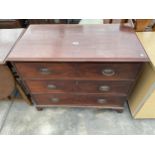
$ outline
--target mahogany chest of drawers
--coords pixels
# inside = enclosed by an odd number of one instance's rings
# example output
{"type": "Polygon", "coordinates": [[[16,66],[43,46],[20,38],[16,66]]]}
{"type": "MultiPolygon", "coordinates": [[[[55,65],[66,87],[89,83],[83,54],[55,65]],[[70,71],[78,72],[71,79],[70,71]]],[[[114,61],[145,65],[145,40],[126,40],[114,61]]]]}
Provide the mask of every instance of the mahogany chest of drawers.
{"type": "Polygon", "coordinates": [[[90,107],[112,109],[123,111],[124,103],[128,98],[129,93],[131,92],[140,72],[143,63],[148,61],[148,58],[144,50],[134,32],[130,27],[115,25],[34,25],[29,27],[15,46],[8,57],[8,59],[12,64],[17,73],[17,76],[29,96],[38,109],[45,107],[90,107]]]}

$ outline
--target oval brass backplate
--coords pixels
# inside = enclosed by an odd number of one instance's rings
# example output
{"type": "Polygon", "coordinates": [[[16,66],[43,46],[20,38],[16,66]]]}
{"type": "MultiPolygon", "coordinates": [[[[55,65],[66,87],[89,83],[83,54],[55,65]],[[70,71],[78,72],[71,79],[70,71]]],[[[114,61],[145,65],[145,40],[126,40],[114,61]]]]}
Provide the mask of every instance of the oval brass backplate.
{"type": "Polygon", "coordinates": [[[110,86],[106,85],[101,85],[99,88],[100,91],[106,92],[110,90],[110,86]]]}
{"type": "Polygon", "coordinates": [[[47,68],[40,68],[40,73],[43,74],[51,74],[53,72],[47,68]]]}
{"type": "Polygon", "coordinates": [[[56,89],[57,88],[56,85],[50,84],[46,86],[48,87],[46,88],[51,89],[56,89]]]}
{"type": "Polygon", "coordinates": [[[103,98],[99,99],[96,101],[100,104],[104,104],[107,103],[107,100],[103,98]]]}
{"type": "Polygon", "coordinates": [[[53,97],[54,98],[50,98],[50,101],[54,103],[57,103],[61,100],[59,98],[53,97]]]}
{"type": "Polygon", "coordinates": [[[103,69],[102,72],[103,75],[107,76],[111,76],[115,75],[115,71],[113,69],[107,68],[108,69],[103,69]]]}

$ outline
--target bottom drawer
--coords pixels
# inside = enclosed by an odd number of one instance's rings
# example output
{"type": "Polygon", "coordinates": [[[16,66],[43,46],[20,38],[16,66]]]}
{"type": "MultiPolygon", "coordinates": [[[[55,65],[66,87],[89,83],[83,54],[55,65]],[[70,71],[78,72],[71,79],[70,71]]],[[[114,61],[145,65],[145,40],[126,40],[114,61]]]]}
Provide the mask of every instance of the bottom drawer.
{"type": "Polygon", "coordinates": [[[86,95],[64,94],[40,94],[38,95],[33,95],[32,97],[35,101],[36,102],[36,106],[63,106],[80,107],[88,106],[93,107],[100,107],[113,109],[116,108],[122,108],[124,104],[126,98],[124,97],[111,96],[98,94],[91,95],[87,94],[86,95]]]}

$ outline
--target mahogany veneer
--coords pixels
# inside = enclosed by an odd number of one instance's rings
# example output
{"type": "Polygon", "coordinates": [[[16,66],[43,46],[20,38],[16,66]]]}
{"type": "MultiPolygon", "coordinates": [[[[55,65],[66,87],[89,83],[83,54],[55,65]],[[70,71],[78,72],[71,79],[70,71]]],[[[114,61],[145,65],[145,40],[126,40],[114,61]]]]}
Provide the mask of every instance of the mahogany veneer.
{"type": "Polygon", "coordinates": [[[90,107],[123,110],[123,106],[137,79],[143,63],[148,61],[148,58],[143,48],[133,30],[129,27],[122,26],[115,24],[111,24],[109,25],[34,25],[29,27],[14,48],[8,57],[8,60],[11,61],[19,77],[21,82],[31,97],[37,108],[56,106],[75,107],[90,107]]]}
{"type": "Polygon", "coordinates": [[[95,80],[134,80],[141,65],[141,63],[128,63],[124,62],[122,66],[122,63],[100,63],[96,62],[96,63],[89,62],[85,63],[81,62],[80,63],[76,62],[72,63],[73,62],[57,63],[41,62],[35,63],[31,62],[27,63],[23,62],[22,63],[16,62],[16,66],[18,70],[23,78],[24,79],[63,79],[79,79],[90,80],[95,78],[95,80]],[[104,75],[104,70],[108,68],[113,70],[115,75],[109,76],[104,75]]]}

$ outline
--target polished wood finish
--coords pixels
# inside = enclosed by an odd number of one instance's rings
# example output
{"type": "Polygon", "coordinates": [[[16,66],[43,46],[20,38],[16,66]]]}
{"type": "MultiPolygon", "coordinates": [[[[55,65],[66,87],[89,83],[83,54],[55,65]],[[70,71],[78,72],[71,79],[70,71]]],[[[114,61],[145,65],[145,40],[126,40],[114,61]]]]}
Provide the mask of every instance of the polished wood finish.
{"type": "Polygon", "coordinates": [[[131,85],[132,83],[132,81],[99,81],[95,80],[97,81],[80,81],[76,82],[78,83],[78,91],[76,92],[85,93],[97,93],[113,95],[122,96],[127,96],[128,93],[131,85]]]}
{"type": "Polygon", "coordinates": [[[111,25],[63,25],[59,25],[31,25],[24,34],[16,46],[9,55],[8,60],[13,61],[57,61],[61,62],[63,61],[70,62],[74,61],[79,62],[83,61],[86,62],[90,61],[101,62],[105,61],[109,62],[118,61],[116,62],[125,61],[131,62],[144,61],[148,61],[147,56],[143,48],[134,32],[131,27],[109,24],[111,25]]]}
{"type": "Polygon", "coordinates": [[[71,63],[71,62],[60,63],[52,62],[34,62],[36,63],[28,62],[15,62],[14,65],[16,69],[17,73],[22,79],[24,84],[35,102],[37,107],[52,106],[70,106],[85,107],[83,106],[90,107],[94,107],[116,109],[123,109],[123,104],[127,98],[128,95],[137,77],[141,67],[142,63],[137,62],[129,63],[123,62],[119,63],[117,62],[109,63],[105,62],[101,63],[89,62],[86,63],[82,62],[71,63]],[[92,104],[87,104],[91,102],[88,96],[106,96],[106,101],[108,97],[108,105],[107,103],[103,105],[98,104],[92,99],[92,104]],[[62,101],[61,104],[53,104],[53,102],[49,102],[49,96],[53,96],[55,101],[54,102],[58,102],[57,96],[59,96],[59,94],[62,101]],[[83,98],[84,94],[84,99],[77,102],[75,98],[77,97],[83,98]],[[111,98],[116,100],[119,102],[112,102],[111,98]],[[108,69],[108,72],[103,72],[104,69],[108,69]],[[114,72],[109,72],[109,69],[112,69],[114,72]],[[68,97],[65,100],[63,96],[68,97]],[[73,100],[72,104],[68,103],[73,100]],[[120,101],[123,97],[124,100],[120,101]],[[84,104],[81,104],[83,100],[84,104]],[[120,102],[119,104],[116,103],[120,102]]]}
{"type": "Polygon", "coordinates": [[[85,107],[83,106],[97,107],[97,106],[105,108],[109,108],[113,106],[117,108],[122,108],[123,104],[124,104],[125,98],[121,97],[118,98],[116,95],[116,97],[114,96],[110,97],[106,95],[92,94],[91,95],[87,94],[83,95],[73,94],[55,94],[51,93],[53,94],[46,94],[32,95],[34,96],[36,103],[37,101],[37,106],[41,105],[48,106],[61,106],[59,105],[66,106],[73,106],[85,107]]]}
{"type": "Polygon", "coordinates": [[[84,93],[94,93],[111,94],[116,94],[122,96],[127,96],[129,90],[131,85],[132,81],[93,81],[95,80],[91,81],[76,80],[78,81],[72,80],[26,80],[25,82],[27,85],[32,94],[52,93],[64,93],[68,92],[69,93],[78,92],[79,94],[84,93]]]}
{"type": "Polygon", "coordinates": [[[72,92],[76,92],[77,90],[76,85],[76,81],[60,80],[26,80],[25,82],[27,85],[32,94],[45,93],[59,93],[72,92]]]}
{"type": "Polygon", "coordinates": [[[45,63],[47,62],[38,63],[28,62],[30,63],[25,62],[25,63],[16,62],[15,64],[16,68],[19,73],[23,78],[24,79],[43,79],[41,78],[48,79],[70,79],[79,80],[77,79],[84,80],[86,79],[93,80],[134,80],[141,65],[141,63],[125,63],[127,62],[121,63],[83,63],[85,62],[77,63],[45,63]],[[113,75],[109,75],[104,72],[108,69],[112,69],[113,75]]]}
{"type": "Polygon", "coordinates": [[[109,25],[52,25],[40,25],[30,26],[16,45],[10,54],[8,58],[12,63],[22,84],[26,89],[34,104],[39,108],[54,106],[55,107],[86,107],[114,109],[122,111],[124,103],[127,100],[129,93],[134,85],[140,71],[143,62],[147,62],[148,58],[145,52],[133,30],[128,26],[112,25],[109,25]]]}

